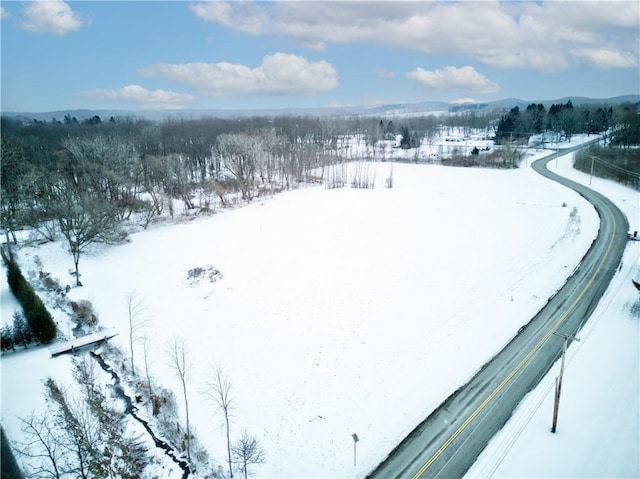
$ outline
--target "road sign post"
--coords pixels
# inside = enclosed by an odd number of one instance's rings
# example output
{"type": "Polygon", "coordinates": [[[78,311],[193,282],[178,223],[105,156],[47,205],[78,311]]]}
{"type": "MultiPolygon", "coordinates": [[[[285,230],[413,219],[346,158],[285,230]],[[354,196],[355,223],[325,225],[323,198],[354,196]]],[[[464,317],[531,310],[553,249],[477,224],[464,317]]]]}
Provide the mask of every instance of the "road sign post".
{"type": "Polygon", "coordinates": [[[356,433],[352,434],[352,437],[354,441],[354,468],[356,465],[356,445],[359,440],[359,439],[356,433]]]}

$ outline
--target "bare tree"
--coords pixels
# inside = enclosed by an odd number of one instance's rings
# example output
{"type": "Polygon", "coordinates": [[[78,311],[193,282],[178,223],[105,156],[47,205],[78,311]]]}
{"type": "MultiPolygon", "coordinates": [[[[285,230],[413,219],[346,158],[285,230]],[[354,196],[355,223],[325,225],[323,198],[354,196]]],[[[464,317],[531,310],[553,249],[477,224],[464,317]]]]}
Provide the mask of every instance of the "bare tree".
{"type": "Polygon", "coordinates": [[[29,477],[46,478],[72,477],[85,479],[104,478],[134,479],[141,477],[150,460],[147,448],[141,437],[129,434],[126,427],[126,415],[108,399],[100,382],[98,369],[93,361],[85,357],[73,363],[73,377],[79,387],[76,394],[71,394],[49,377],[45,382],[45,392],[47,399],[47,411],[41,416],[31,416],[23,421],[23,431],[28,439],[19,452],[30,458],[34,470],[29,477]]]}
{"type": "Polygon", "coordinates": [[[141,339],[142,344],[144,365],[145,372],[145,376],[149,392],[149,396],[153,399],[153,393],[150,373],[149,368],[149,359],[148,355],[149,349],[149,340],[147,336],[143,336],[141,339]]]}
{"type": "Polygon", "coordinates": [[[180,382],[182,387],[185,405],[186,421],[186,437],[187,457],[190,462],[190,434],[189,411],[187,391],[187,384],[190,378],[193,364],[189,361],[186,350],[185,342],[183,338],[176,338],[169,346],[170,366],[174,371],[180,382]]]}
{"type": "Polygon", "coordinates": [[[30,172],[31,166],[29,162],[25,161],[23,152],[16,138],[2,130],[0,145],[0,175],[2,179],[0,186],[1,193],[0,198],[0,218],[6,237],[7,242],[17,243],[15,232],[19,228],[28,197],[34,193],[29,190],[26,178],[30,172]]]}
{"type": "Polygon", "coordinates": [[[231,448],[235,461],[235,463],[239,465],[240,472],[244,472],[244,478],[247,479],[248,475],[252,475],[249,471],[249,466],[259,464],[265,463],[266,459],[265,455],[257,439],[244,430],[241,437],[238,440],[231,448]]]}
{"type": "Polygon", "coordinates": [[[387,188],[393,188],[394,184],[394,177],[393,164],[391,164],[390,167],[389,175],[386,179],[385,181],[387,188]]]}
{"type": "Polygon", "coordinates": [[[143,186],[146,192],[152,200],[143,202],[144,219],[143,228],[147,229],[153,218],[161,215],[164,208],[164,201],[160,187],[145,183],[143,186]]]}
{"type": "Polygon", "coordinates": [[[164,187],[169,183],[170,167],[169,161],[166,156],[149,155],[145,155],[141,160],[143,174],[142,177],[142,189],[149,197],[151,201],[145,201],[145,217],[144,228],[146,229],[154,216],[160,216],[165,208],[163,193],[164,195],[164,187]]]}
{"type": "Polygon", "coordinates": [[[223,369],[219,366],[212,368],[211,379],[205,384],[206,388],[204,392],[205,396],[217,407],[224,417],[226,433],[228,458],[229,469],[230,477],[233,478],[230,436],[230,418],[234,405],[234,400],[231,393],[232,385],[230,380],[224,373],[223,369]]]}
{"type": "Polygon", "coordinates": [[[148,319],[142,315],[145,309],[144,305],[137,295],[135,291],[129,292],[126,299],[127,303],[127,309],[129,325],[129,341],[131,357],[131,374],[135,376],[134,359],[134,343],[139,337],[148,324],[148,319]]]}
{"type": "Polygon", "coordinates": [[[106,199],[112,206],[115,214],[121,219],[128,218],[136,206],[135,195],[139,185],[143,170],[137,153],[133,144],[123,136],[111,135],[107,136],[98,134],[94,136],[65,138],[59,143],[69,153],[61,164],[61,171],[65,173],[67,179],[73,182],[75,186],[85,188],[94,195],[106,199]]]}
{"type": "Polygon", "coordinates": [[[173,154],[166,159],[168,166],[169,173],[167,179],[167,183],[166,187],[172,196],[183,200],[186,210],[192,210],[194,206],[191,195],[193,184],[189,169],[184,163],[184,156],[173,154]]]}
{"type": "Polygon", "coordinates": [[[45,389],[47,397],[51,400],[53,409],[51,416],[62,432],[61,436],[57,438],[58,442],[63,445],[70,458],[70,467],[68,472],[81,479],[88,479],[92,477],[91,470],[99,460],[100,429],[99,422],[90,411],[88,406],[83,399],[69,396],[63,388],[62,390],[53,379],[49,378],[45,381],[45,389]]]}
{"type": "Polygon", "coordinates": [[[251,201],[253,197],[255,184],[256,163],[256,159],[264,155],[263,147],[260,139],[258,136],[240,133],[236,134],[223,134],[218,137],[217,142],[217,152],[226,168],[235,180],[239,187],[244,200],[251,201]]]}
{"type": "Polygon", "coordinates": [[[98,198],[92,197],[86,192],[64,180],[53,187],[49,203],[57,221],[61,232],[66,240],[74,261],[76,281],[76,286],[81,286],[78,267],[81,254],[89,245],[98,242],[115,242],[117,238],[118,222],[113,212],[111,205],[106,201],[98,198]]]}
{"type": "Polygon", "coordinates": [[[33,414],[25,419],[20,418],[21,424],[21,429],[27,442],[16,443],[16,451],[22,456],[28,458],[30,465],[29,477],[38,479],[41,478],[53,478],[57,479],[61,478],[65,471],[64,452],[61,444],[59,440],[59,433],[53,423],[49,414],[45,413],[40,415],[33,414]]]}

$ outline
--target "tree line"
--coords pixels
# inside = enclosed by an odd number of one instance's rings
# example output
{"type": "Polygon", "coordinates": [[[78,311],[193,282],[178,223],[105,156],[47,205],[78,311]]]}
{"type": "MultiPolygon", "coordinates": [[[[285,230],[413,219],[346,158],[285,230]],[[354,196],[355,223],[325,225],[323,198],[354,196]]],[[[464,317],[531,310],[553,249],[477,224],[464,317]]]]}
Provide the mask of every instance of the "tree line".
{"type": "MultiPolygon", "coordinates": [[[[76,285],[81,285],[79,263],[82,253],[94,242],[119,243],[127,238],[121,227],[124,221],[133,217],[146,228],[156,217],[166,213],[173,215],[176,207],[194,215],[238,201],[250,201],[256,196],[293,188],[324,173],[324,168],[349,159],[346,137],[351,135],[366,143],[374,157],[376,142],[403,133],[403,147],[416,146],[425,135],[433,135],[442,118],[428,117],[394,121],[362,117],[351,118],[294,116],[237,118],[168,119],[159,123],[132,117],[112,118],[104,122],[97,116],[81,121],[67,115],[63,121],[55,120],[24,123],[5,117],[1,118],[1,188],[0,215],[7,242],[17,243],[16,232],[26,229],[36,233],[40,240],[52,240],[63,237],[73,258],[76,285]]],[[[483,121],[478,115],[460,115],[443,121],[468,125],[483,121]]]]}
{"type": "MultiPolygon", "coordinates": [[[[610,179],[640,191],[640,151],[636,148],[627,148],[605,147],[598,145],[594,145],[585,151],[581,151],[576,153],[574,161],[574,168],[589,174],[604,178],[610,179]]],[[[640,146],[640,141],[635,144],[640,146]]]]}
{"type": "Polygon", "coordinates": [[[531,136],[549,131],[554,132],[563,132],[567,139],[576,134],[599,134],[625,122],[630,115],[637,114],[637,105],[626,104],[613,106],[585,104],[575,107],[569,99],[566,104],[552,104],[548,109],[542,104],[531,103],[523,111],[517,106],[512,108],[497,121],[495,137],[496,143],[503,144],[516,140],[527,139],[531,136]]]}
{"type": "MultiPolygon", "coordinates": [[[[164,214],[174,215],[176,207],[190,214],[206,212],[240,201],[252,201],[255,196],[274,193],[323,176],[334,165],[353,159],[350,141],[355,139],[366,147],[366,157],[385,160],[381,141],[393,139],[401,149],[415,148],[424,143],[432,144],[443,126],[462,127],[467,131],[494,126],[498,143],[549,130],[563,130],[567,136],[581,132],[595,133],[610,130],[616,132],[612,140],[628,145],[631,128],[615,128],[626,122],[633,126],[635,108],[586,105],[575,107],[570,102],[551,106],[548,112],[542,104],[530,104],[522,113],[517,106],[501,117],[475,112],[437,117],[432,115],[406,118],[281,116],[272,117],[177,119],[155,122],[133,117],[111,117],[107,122],[96,116],[80,121],[68,115],[61,121],[23,123],[5,117],[1,118],[1,176],[0,217],[7,241],[16,243],[18,230],[28,229],[44,240],[64,239],[73,258],[76,285],[81,285],[79,262],[84,251],[95,242],[119,243],[127,239],[121,225],[133,217],[145,228],[156,218],[164,214]]],[[[460,160],[465,164],[483,164],[477,156],[460,160]]],[[[497,159],[491,165],[510,167],[513,162],[497,159]]]]}

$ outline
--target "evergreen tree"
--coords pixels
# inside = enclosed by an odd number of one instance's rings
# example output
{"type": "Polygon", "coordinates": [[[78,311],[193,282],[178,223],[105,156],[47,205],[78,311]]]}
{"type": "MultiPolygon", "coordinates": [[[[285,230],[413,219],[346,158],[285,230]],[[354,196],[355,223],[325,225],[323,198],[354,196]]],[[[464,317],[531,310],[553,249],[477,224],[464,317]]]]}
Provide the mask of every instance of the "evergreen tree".
{"type": "Polygon", "coordinates": [[[33,335],[26,321],[24,316],[20,313],[16,311],[13,315],[13,340],[15,345],[22,346],[26,347],[33,342],[33,335]]]}
{"type": "Polygon", "coordinates": [[[13,330],[11,326],[5,324],[0,331],[0,348],[2,352],[10,350],[15,350],[15,346],[13,330]]]}
{"type": "Polygon", "coordinates": [[[400,130],[402,136],[400,142],[400,147],[403,149],[407,149],[411,148],[411,134],[409,130],[408,126],[403,125],[400,130]]]}

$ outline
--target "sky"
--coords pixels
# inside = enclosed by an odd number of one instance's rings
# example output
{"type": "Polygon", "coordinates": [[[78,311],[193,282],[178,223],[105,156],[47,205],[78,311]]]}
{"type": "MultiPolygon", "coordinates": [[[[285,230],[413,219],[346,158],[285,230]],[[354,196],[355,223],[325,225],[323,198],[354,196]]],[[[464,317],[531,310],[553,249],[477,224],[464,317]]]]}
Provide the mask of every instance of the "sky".
{"type": "Polygon", "coordinates": [[[1,109],[5,112],[41,112],[72,109],[256,109],[361,106],[428,101],[489,101],[510,98],[535,101],[575,96],[606,98],[640,92],[640,9],[638,1],[504,1],[343,2],[297,1],[270,2],[110,1],[41,1],[1,1],[1,109]]]}

